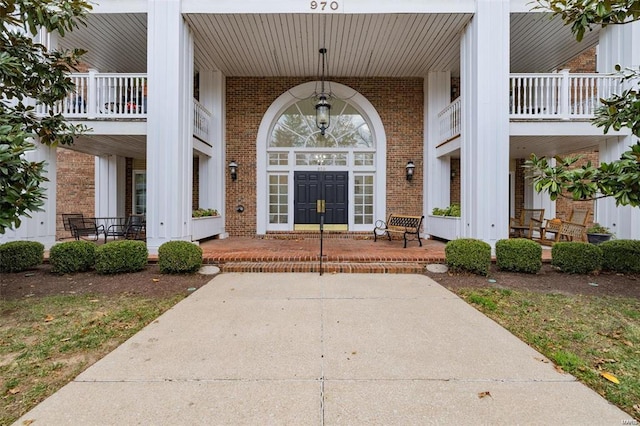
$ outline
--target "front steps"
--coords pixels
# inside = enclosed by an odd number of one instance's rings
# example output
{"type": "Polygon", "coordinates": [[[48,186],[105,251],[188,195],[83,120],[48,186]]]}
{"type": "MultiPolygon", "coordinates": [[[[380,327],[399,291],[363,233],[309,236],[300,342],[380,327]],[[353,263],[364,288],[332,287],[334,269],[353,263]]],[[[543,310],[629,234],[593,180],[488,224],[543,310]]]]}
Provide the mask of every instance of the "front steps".
{"type": "MultiPolygon", "coordinates": [[[[323,262],[322,267],[322,272],[326,274],[335,273],[387,273],[418,274],[424,272],[426,266],[418,263],[404,262],[366,262],[348,261],[346,262],[323,262]]],[[[320,273],[320,264],[318,261],[294,262],[268,261],[270,262],[232,262],[234,261],[218,265],[222,272],[252,272],[281,273],[286,272],[291,273],[295,272],[320,273]]]]}

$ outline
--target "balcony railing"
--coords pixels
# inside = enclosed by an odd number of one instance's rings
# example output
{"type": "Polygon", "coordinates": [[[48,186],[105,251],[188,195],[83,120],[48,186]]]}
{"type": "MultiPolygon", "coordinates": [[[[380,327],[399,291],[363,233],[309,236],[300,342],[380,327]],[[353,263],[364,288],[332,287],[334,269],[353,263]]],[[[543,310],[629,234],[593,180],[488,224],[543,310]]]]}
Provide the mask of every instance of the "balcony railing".
{"type": "Polygon", "coordinates": [[[212,115],[201,103],[194,99],[194,136],[208,143],[208,137],[210,133],[210,124],[212,121],[212,115]]]}
{"type": "Polygon", "coordinates": [[[461,127],[461,98],[459,97],[438,114],[440,127],[440,143],[448,141],[460,135],[461,127]]]}
{"type": "Polygon", "coordinates": [[[526,119],[530,118],[539,119],[580,119],[594,117],[595,109],[601,106],[599,98],[607,98],[616,93],[622,93],[622,83],[619,76],[598,74],[570,74],[566,72],[552,74],[511,74],[510,81],[510,117],[526,119]]]}
{"type": "MultiPolygon", "coordinates": [[[[587,119],[593,117],[596,109],[602,104],[598,100],[623,92],[623,84],[619,76],[598,74],[571,74],[567,72],[544,74],[510,74],[510,120],[526,119],[555,120],[587,119]]],[[[444,143],[460,135],[461,117],[461,104],[460,96],[439,113],[440,137],[439,143],[444,143]]]]}
{"type": "MultiPolygon", "coordinates": [[[[74,119],[104,120],[115,119],[147,119],[147,74],[140,74],[102,73],[91,72],[71,74],[71,78],[75,85],[75,91],[53,107],[54,114],[61,113],[65,118],[74,119]]],[[[194,135],[206,142],[208,141],[212,115],[206,108],[194,99],[194,135]]],[[[37,105],[35,112],[41,116],[49,114],[49,110],[42,105],[37,105]]]]}

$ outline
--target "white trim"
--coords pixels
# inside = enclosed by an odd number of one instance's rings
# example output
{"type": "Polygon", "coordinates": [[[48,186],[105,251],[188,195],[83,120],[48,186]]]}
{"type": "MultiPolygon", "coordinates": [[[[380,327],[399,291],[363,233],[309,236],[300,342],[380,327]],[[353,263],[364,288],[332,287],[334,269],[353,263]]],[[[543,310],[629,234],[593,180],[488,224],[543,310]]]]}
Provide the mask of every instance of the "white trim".
{"type": "MultiPolygon", "coordinates": [[[[307,98],[313,94],[316,88],[316,82],[312,81],[297,86],[289,90],[277,98],[266,111],[259,126],[256,142],[257,160],[256,174],[257,180],[256,216],[257,234],[265,234],[268,230],[277,230],[268,224],[268,198],[267,159],[268,139],[277,120],[288,107],[303,98],[307,98]]],[[[387,148],[386,135],[382,121],[374,106],[363,96],[352,88],[335,82],[330,82],[331,91],[337,98],[348,99],[349,103],[362,115],[369,125],[375,142],[375,201],[374,218],[384,218],[386,214],[386,156],[387,148]]],[[[352,159],[350,155],[348,165],[344,167],[326,167],[326,170],[349,170],[349,187],[352,188],[354,170],[360,173],[361,169],[354,169],[351,165],[352,159]]],[[[295,166],[295,159],[290,155],[289,166],[285,169],[289,172],[290,194],[293,194],[293,171],[301,169],[295,166]]],[[[371,230],[371,225],[354,225],[351,211],[349,217],[349,229],[355,231],[371,230]]],[[[291,196],[289,202],[291,220],[286,228],[293,231],[293,197],[291,196]]]]}

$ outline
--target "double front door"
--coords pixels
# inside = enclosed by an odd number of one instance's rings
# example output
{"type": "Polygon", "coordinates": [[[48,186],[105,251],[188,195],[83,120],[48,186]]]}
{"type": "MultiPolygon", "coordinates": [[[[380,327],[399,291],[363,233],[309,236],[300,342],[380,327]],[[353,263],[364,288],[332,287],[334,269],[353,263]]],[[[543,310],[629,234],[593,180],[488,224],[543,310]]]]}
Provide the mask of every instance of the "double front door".
{"type": "Polygon", "coordinates": [[[325,213],[324,218],[326,229],[337,230],[348,230],[348,172],[334,172],[302,171],[294,173],[294,222],[296,230],[307,230],[318,229],[320,222],[320,214],[317,209],[319,200],[324,200],[325,213]]]}

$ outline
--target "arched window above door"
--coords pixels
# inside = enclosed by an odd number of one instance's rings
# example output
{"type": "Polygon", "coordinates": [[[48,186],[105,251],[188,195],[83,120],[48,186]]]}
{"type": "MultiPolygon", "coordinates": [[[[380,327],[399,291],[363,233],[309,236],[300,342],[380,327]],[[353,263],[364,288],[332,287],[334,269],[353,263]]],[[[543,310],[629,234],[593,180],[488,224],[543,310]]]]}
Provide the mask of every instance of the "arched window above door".
{"type": "Polygon", "coordinates": [[[287,108],[278,119],[271,133],[269,140],[269,148],[372,148],[374,144],[371,130],[363,116],[351,105],[346,101],[338,99],[331,99],[332,107],[331,125],[322,136],[315,124],[315,105],[314,98],[308,98],[297,102],[287,108]]]}

